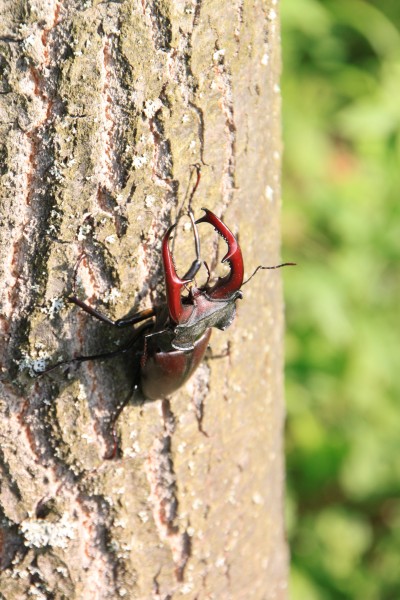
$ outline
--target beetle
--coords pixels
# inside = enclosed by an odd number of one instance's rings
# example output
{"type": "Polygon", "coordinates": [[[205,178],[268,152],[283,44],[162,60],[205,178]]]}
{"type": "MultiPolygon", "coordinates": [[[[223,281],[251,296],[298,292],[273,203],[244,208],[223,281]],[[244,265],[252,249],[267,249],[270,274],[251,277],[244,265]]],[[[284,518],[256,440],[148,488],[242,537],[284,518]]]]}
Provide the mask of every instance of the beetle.
{"type": "Polygon", "coordinates": [[[189,214],[195,239],[196,257],[186,274],[181,279],[177,274],[169,244],[172,231],[176,228],[176,223],[170,226],[164,235],[162,242],[162,255],[166,292],[166,304],[139,311],[130,317],[114,321],[82,301],[75,294],[66,299],[99,320],[118,328],[130,326],[147,321],[135,330],[133,337],[127,345],[111,352],[86,356],[81,356],[54,364],[43,372],[46,373],[62,365],[74,362],[81,362],[112,357],[141,345],[140,372],[140,388],[145,398],[151,400],[161,399],[170,395],[178,389],[190,378],[201,362],[206,351],[213,326],[223,331],[232,323],[236,312],[236,301],[244,296],[240,288],[251,279],[259,269],[276,269],[296,263],[284,263],[274,266],[258,266],[251,276],[244,282],[244,267],[242,253],[238,242],[229,228],[210,209],[202,208],[205,214],[195,222],[191,210],[189,214]],[[192,283],[203,262],[200,257],[200,245],[197,227],[198,223],[209,223],[226,242],[229,249],[220,263],[228,262],[230,270],[226,276],[217,280],[213,285],[209,285],[210,276],[202,287],[191,286],[186,296],[182,296],[182,290],[192,283]]]}
{"type": "Polygon", "coordinates": [[[236,309],[236,301],[243,296],[240,290],[243,280],[244,271],[242,254],[239,245],[231,231],[214,213],[204,208],[205,215],[193,224],[196,243],[197,256],[188,272],[181,278],[177,275],[169,246],[169,241],[174,225],[167,230],[162,242],[162,251],[167,301],[167,310],[161,310],[159,319],[155,323],[154,331],[145,336],[145,349],[141,361],[141,386],[144,396],[152,400],[168,396],[182,386],[198,367],[205,354],[211,334],[212,326],[224,331],[232,322],[236,309]],[[211,224],[226,241],[228,245],[228,252],[221,261],[230,264],[230,272],[226,277],[219,279],[212,287],[207,284],[201,287],[191,286],[187,296],[182,298],[182,289],[190,283],[201,266],[198,237],[196,225],[203,222],[211,224]]]}
{"type": "Polygon", "coordinates": [[[46,373],[64,364],[111,357],[139,346],[140,359],[139,368],[139,386],[145,399],[156,400],[169,396],[187,381],[199,365],[205,354],[211,334],[212,326],[224,330],[232,323],[236,310],[236,301],[242,297],[241,287],[243,282],[244,269],[241,249],[235,237],[227,226],[211,210],[203,209],[206,214],[195,222],[191,211],[189,215],[194,233],[196,257],[186,274],[181,279],[177,274],[169,244],[172,232],[177,224],[169,227],[162,240],[162,258],[164,271],[166,294],[166,304],[139,311],[130,317],[114,321],[81,300],[75,294],[66,299],[99,320],[118,328],[130,326],[143,322],[135,331],[133,337],[127,345],[112,352],[79,357],[57,363],[44,371],[46,373]],[[182,290],[192,283],[203,262],[200,257],[200,245],[197,225],[203,222],[211,224],[226,241],[228,246],[228,251],[221,262],[228,262],[230,266],[230,273],[209,287],[209,277],[202,287],[191,286],[186,296],[182,296],[182,290]]]}
{"type": "MultiPolygon", "coordinates": [[[[171,235],[177,223],[171,225],[163,236],[162,245],[162,259],[164,271],[166,294],[166,304],[139,311],[130,317],[114,321],[82,301],[75,295],[68,297],[68,301],[76,305],[92,316],[103,322],[119,328],[140,324],[135,330],[133,337],[127,345],[111,352],[86,356],[80,356],[70,360],[58,362],[44,371],[46,373],[63,364],[109,358],[121,353],[134,349],[140,358],[135,364],[136,389],[140,391],[144,399],[151,400],[164,399],[172,394],[188,380],[200,364],[206,352],[213,327],[223,330],[230,326],[235,316],[237,300],[242,298],[242,286],[250,280],[259,269],[274,269],[295,263],[285,263],[270,267],[259,266],[244,283],[244,267],[242,254],[238,241],[223,221],[209,209],[203,208],[205,214],[195,222],[191,210],[189,214],[194,235],[196,258],[182,279],[177,274],[169,244],[171,235]],[[196,287],[193,280],[203,263],[200,254],[200,244],[197,225],[201,223],[207,223],[213,226],[217,232],[227,242],[228,250],[221,262],[230,265],[229,273],[211,285],[209,276],[204,285],[196,287]],[[182,295],[183,290],[192,284],[186,295],[182,295]]],[[[120,406],[114,419],[115,423],[126,402],[120,406]]]]}

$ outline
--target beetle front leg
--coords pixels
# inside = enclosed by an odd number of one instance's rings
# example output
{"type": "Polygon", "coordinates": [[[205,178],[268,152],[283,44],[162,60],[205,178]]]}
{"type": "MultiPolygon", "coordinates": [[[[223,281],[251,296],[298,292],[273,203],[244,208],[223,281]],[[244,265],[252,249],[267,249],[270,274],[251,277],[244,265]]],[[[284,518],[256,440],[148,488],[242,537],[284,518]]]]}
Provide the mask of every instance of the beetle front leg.
{"type": "Polygon", "coordinates": [[[138,323],[142,321],[151,317],[155,316],[155,309],[153,308],[145,309],[136,313],[130,317],[123,319],[119,319],[115,321],[111,319],[97,310],[93,308],[75,296],[71,296],[67,298],[68,302],[73,303],[92,316],[101,321],[108,324],[119,328],[124,327],[138,323]]]}

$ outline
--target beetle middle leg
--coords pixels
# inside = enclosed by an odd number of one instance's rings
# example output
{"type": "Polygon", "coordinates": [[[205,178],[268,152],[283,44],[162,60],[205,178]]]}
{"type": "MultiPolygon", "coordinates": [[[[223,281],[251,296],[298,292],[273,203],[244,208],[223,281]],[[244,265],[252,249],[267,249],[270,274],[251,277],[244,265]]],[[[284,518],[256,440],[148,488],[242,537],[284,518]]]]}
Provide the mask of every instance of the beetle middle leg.
{"type": "Polygon", "coordinates": [[[134,334],[127,344],[113,351],[108,352],[76,357],[71,359],[58,362],[42,372],[38,373],[38,375],[46,374],[61,366],[76,363],[78,364],[89,361],[109,359],[121,354],[131,351],[136,345],[137,349],[134,369],[133,384],[129,392],[123,402],[119,405],[110,419],[110,434],[113,440],[111,450],[104,455],[104,459],[112,459],[116,457],[118,448],[118,437],[116,429],[116,423],[123,409],[129,401],[139,384],[140,361],[140,357],[142,353],[142,348],[139,349],[137,345],[144,338],[145,332],[153,327],[153,321],[143,324],[135,330],[134,334]]]}
{"type": "Polygon", "coordinates": [[[228,341],[225,348],[218,354],[214,354],[210,345],[208,345],[205,357],[206,360],[212,360],[226,358],[230,358],[231,354],[231,342],[229,339],[228,341]]]}

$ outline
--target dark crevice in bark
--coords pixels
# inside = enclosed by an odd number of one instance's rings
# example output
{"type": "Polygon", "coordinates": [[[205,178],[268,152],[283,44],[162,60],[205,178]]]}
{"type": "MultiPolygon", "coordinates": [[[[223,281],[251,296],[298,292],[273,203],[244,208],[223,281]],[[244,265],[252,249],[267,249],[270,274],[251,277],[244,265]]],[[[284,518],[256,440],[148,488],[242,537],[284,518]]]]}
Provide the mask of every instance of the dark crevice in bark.
{"type": "Polygon", "coordinates": [[[150,14],[150,18],[153,26],[153,40],[156,49],[166,52],[170,50],[172,38],[172,30],[171,21],[166,9],[166,4],[162,4],[159,0],[142,0],[142,4],[144,11],[148,10],[150,14]]]}

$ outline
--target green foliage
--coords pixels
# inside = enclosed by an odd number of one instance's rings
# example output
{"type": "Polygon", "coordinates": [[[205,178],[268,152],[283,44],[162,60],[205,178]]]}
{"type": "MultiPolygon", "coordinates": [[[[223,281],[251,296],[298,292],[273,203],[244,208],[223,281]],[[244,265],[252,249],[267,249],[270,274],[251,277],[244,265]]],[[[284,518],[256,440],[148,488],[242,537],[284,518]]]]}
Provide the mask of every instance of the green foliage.
{"type": "Polygon", "coordinates": [[[284,174],[284,232],[285,260],[295,260],[299,266],[285,273],[288,330],[287,343],[287,403],[288,523],[292,557],[291,600],[388,600],[400,598],[400,426],[399,409],[400,387],[399,301],[400,295],[400,35],[400,2],[396,0],[282,0],[284,132],[285,151],[284,174]]]}

